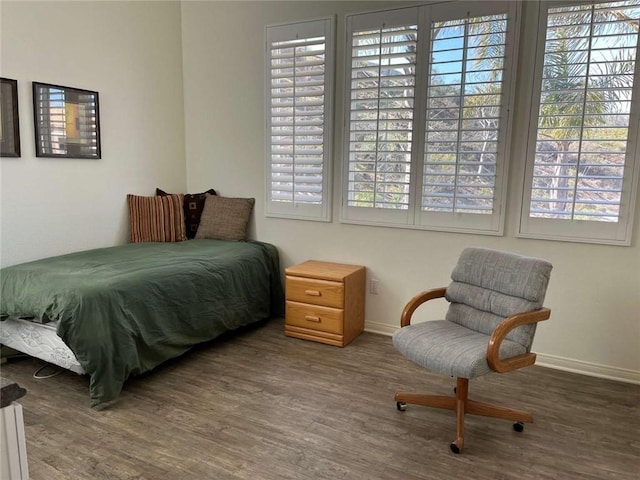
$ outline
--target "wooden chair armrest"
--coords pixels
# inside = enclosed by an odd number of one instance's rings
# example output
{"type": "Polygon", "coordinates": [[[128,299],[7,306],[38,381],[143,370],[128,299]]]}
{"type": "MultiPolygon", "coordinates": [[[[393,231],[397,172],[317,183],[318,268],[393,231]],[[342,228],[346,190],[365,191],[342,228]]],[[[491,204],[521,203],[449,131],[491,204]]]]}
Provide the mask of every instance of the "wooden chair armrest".
{"type": "Polygon", "coordinates": [[[438,298],[444,297],[447,289],[444,287],[424,291],[422,292],[412,298],[404,307],[401,317],[401,328],[410,325],[412,315],[419,306],[427,301],[438,298]]]}
{"type": "Polygon", "coordinates": [[[506,359],[500,359],[499,354],[501,343],[510,331],[522,325],[536,323],[550,318],[551,309],[545,308],[529,312],[517,314],[507,318],[496,327],[491,336],[487,350],[487,361],[491,369],[499,373],[503,373],[534,364],[536,358],[536,354],[531,352],[506,359]]]}

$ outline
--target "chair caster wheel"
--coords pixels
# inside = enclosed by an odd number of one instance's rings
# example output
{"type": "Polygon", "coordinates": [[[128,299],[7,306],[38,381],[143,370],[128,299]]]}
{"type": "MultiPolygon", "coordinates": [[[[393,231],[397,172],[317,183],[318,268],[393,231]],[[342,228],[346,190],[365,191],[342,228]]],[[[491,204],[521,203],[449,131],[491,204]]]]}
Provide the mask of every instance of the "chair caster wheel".
{"type": "Polygon", "coordinates": [[[398,411],[406,411],[407,405],[405,402],[397,402],[396,405],[398,411]]]}
{"type": "Polygon", "coordinates": [[[450,447],[451,451],[455,454],[460,454],[461,452],[460,448],[458,446],[455,442],[452,442],[450,445],[450,447]]]}
{"type": "Polygon", "coordinates": [[[524,428],[524,424],[521,422],[515,422],[513,425],[513,429],[517,432],[523,432],[524,428]]]}

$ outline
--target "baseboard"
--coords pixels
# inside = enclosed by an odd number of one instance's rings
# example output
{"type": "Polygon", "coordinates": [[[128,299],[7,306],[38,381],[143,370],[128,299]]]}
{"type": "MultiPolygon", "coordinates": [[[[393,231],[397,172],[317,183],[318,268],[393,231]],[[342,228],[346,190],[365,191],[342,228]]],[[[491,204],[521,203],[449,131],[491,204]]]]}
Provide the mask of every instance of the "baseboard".
{"type": "Polygon", "coordinates": [[[636,384],[640,384],[640,371],[609,366],[551,355],[537,353],[536,365],[574,373],[578,373],[595,377],[636,384]]]}
{"type": "MultiPolygon", "coordinates": [[[[609,366],[551,355],[537,353],[536,365],[540,366],[574,373],[640,385],[640,371],[609,366]]],[[[375,333],[390,336],[396,331],[398,327],[377,322],[365,322],[365,332],[375,333]]]]}
{"type": "Polygon", "coordinates": [[[365,322],[365,326],[364,330],[367,332],[385,335],[388,336],[392,336],[395,331],[397,330],[398,326],[394,326],[387,324],[376,322],[369,322],[365,322]]]}

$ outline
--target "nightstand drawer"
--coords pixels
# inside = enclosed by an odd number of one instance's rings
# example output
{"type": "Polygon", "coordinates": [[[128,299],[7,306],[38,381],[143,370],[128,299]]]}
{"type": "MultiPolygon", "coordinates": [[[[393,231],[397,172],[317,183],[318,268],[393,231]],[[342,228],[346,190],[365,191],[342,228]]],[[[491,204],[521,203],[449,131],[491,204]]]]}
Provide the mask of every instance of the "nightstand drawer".
{"type": "Polygon", "coordinates": [[[339,282],[335,282],[323,280],[303,278],[302,277],[286,276],[286,294],[287,300],[339,308],[344,308],[344,284],[339,282]]]}
{"type": "Polygon", "coordinates": [[[343,310],[288,301],[286,303],[286,324],[326,332],[337,334],[343,334],[343,310]]]}

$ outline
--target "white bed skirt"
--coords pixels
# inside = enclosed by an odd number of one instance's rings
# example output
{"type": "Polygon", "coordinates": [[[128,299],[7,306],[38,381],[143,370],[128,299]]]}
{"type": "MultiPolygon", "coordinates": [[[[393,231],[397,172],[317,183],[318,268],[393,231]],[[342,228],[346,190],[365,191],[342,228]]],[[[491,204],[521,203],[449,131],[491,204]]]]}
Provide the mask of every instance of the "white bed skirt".
{"type": "Polygon", "coordinates": [[[44,324],[37,323],[22,319],[10,317],[0,322],[0,343],[21,352],[80,374],[86,374],[77,360],[74,354],[56,333],[57,321],[44,324]]]}

